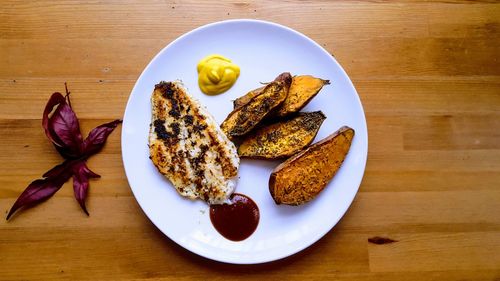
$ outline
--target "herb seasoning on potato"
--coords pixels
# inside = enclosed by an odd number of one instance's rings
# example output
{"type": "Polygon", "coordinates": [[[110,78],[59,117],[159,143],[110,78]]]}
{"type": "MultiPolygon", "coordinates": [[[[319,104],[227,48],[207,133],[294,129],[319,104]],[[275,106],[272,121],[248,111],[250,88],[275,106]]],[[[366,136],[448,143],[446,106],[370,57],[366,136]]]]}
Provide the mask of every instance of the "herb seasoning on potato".
{"type": "Polygon", "coordinates": [[[258,124],[274,109],[282,103],[286,99],[292,79],[290,73],[283,73],[277,77],[274,81],[270,83],[263,89],[262,93],[254,97],[246,104],[233,110],[223,122],[221,126],[222,131],[231,139],[245,135],[249,132],[258,124]]]}
{"type": "Polygon", "coordinates": [[[292,119],[282,121],[260,128],[246,136],[243,140],[238,149],[238,154],[242,157],[256,158],[273,159],[288,157],[300,151],[307,146],[311,144],[318,132],[321,125],[327,117],[320,111],[308,112],[300,113],[292,119]]]}
{"type": "Polygon", "coordinates": [[[260,94],[261,94],[265,87],[266,86],[262,86],[262,87],[252,90],[243,96],[240,97],[233,101],[233,109],[235,109],[242,106],[246,104],[254,97],[260,94]]]}
{"type": "Polygon", "coordinates": [[[354,133],[354,129],[344,126],[333,134],[293,156],[281,164],[272,172],[269,182],[269,190],[276,204],[299,205],[306,203],[315,198],[327,185],[334,176],[342,164],[350,148],[354,133]]]}
{"type": "Polygon", "coordinates": [[[300,76],[294,76],[289,90],[289,94],[281,106],[277,109],[276,116],[282,117],[299,111],[303,108],[317,95],[324,85],[328,85],[330,84],[329,80],[325,80],[308,75],[302,75],[300,76]]]}
{"type": "MultiPolygon", "coordinates": [[[[326,80],[309,75],[301,75],[292,77],[292,80],[287,97],[283,103],[277,108],[273,116],[278,117],[286,116],[299,111],[307,105],[319,92],[324,86],[330,84],[329,80],[326,80]]],[[[233,102],[233,106],[235,109],[249,102],[254,97],[262,93],[264,87],[260,87],[249,92],[243,96],[239,97],[233,102]]]]}

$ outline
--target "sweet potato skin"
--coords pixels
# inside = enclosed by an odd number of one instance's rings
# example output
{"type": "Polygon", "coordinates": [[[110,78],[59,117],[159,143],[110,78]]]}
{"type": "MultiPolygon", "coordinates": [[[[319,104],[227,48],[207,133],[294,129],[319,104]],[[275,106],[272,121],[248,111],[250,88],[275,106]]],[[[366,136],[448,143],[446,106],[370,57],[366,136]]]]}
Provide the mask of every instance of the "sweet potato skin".
{"type": "Polygon", "coordinates": [[[301,75],[299,76],[294,76],[290,87],[288,96],[280,107],[276,109],[276,112],[274,112],[273,116],[281,117],[286,116],[299,111],[309,103],[319,92],[324,86],[330,84],[329,80],[326,80],[309,75],[301,75]]]}
{"type": "Polygon", "coordinates": [[[281,104],[286,98],[292,79],[290,73],[283,73],[276,78],[276,80],[270,83],[264,88],[262,93],[254,97],[246,104],[233,110],[223,122],[221,126],[222,131],[231,139],[245,135],[264,119],[270,112],[281,104]]]}
{"type": "Polygon", "coordinates": [[[342,164],[350,148],[355,133],[353,129],[345,126],[326,138],[298,153],[278,166],[272,173],[269,180],[269,190],[276,204],[299,205],[306,203],[315,198],[327,185],[334,176],[342,164]]]}
{"type": "Polygon", "coordinates": [[[248,93],[243,96],[240,97],[233,101],[233,109],[235,109],[242,106],[246,104],[254,97],[262,93],[265,87],[266,86],[262,86],[262,87],[249,91],[248,93]]]}
{"type": "Polygon", "coordinates": [[[242,157],[268,159],[275,159],[288,157],[300,151],[311,144],[318,132],[321,125],[327,117],[320,111],[314,112],[306,112],[300,113],[291,119],[278,122],[258,129],[245,136],[238,149],[238,154],[242,157]]]}

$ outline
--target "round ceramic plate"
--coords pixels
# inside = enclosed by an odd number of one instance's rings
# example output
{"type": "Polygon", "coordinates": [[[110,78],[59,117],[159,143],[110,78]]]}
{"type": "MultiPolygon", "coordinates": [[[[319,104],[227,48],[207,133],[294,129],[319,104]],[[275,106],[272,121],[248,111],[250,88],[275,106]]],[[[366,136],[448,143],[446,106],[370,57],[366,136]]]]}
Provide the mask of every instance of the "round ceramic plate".
{"type": "Polygon", "coordinates": [[[158,53],[145,69],[135,84],[126,107],[122,132],[122,156],[127,177],[134,195],[145,213],[156,226],[173,241],[192,252],[210,259],[229,263],[248,264],[267,262],[283,258],[303,250],[324,236],[342,217],[352,202],[361,182],[366,164],[368,143],[366,121],[360,100],[349,78],[333,57],[314,41],[292,29],[274,23],[252,20],[231,20],[206,25],[185,34],[171,43],[158,53]],[[191,201],[180,196],[170,182],[159,173],[148,157],[148,133],[151,116],[150,97],[155,85],[161,81],[182,80],[190,93],[204,105],[220,124],[232,109],[232,100],[260,86],[260,82],[272,81],[281,72],[289,72],[293,75],[308,74],[332,81],[301,111],[312,111],[321,110],[327,117],[314,141],[322,139],[345,125],[352,127],[356,133],[347,158],[334,178],[320,195],[312,201],[301,206],[276,205],[270,195],[268,185],[270,173],[279,162],[271,161],[242,159],[239,171],[239,179],[236,192],[248,195],[259,205],[261,218],[256,230],[246,241],[232,242],[221,236],[212,226],[209,216],[209,207],[202,201],[191,201]],[[224,94],[213,96],[204,95],[198,87],[196,65],[201,58],[214,53],[221,54],[229,58],[241,68],[241,74],[234,86],[224,94]]]}

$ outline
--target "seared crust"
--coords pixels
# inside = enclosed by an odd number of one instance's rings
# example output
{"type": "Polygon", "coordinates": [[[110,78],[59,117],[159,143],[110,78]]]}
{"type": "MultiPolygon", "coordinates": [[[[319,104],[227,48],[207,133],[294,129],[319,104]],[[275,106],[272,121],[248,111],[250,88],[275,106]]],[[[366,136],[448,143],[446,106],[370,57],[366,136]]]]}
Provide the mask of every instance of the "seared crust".
{"type": "Polygon", "coordinates": [[[151,97],[152,111],[152,119],[149,136],[149,146],[151,159],[160,172],[168,178],[180,194],[191,199],[200,198],[211,204],[220,204],[227,200],[234,189],[235,182],[231,179],[236,177],[239,164],[239,158],[234,145],[221,130],[211,115],[194,99],[190,97],[180,81],[174,82],[161,82],[157,84],[151,97]]]}

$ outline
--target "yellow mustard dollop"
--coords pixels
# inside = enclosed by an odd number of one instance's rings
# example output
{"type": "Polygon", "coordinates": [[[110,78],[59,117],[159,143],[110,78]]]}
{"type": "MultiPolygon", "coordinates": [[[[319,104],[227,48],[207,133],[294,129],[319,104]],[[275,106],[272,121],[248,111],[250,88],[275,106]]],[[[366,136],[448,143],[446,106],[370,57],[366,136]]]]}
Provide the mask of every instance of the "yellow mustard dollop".
{"type": "Polygon", "coordinates": [[[206,57],[199,61],[197,66],[199,87],[205,94],[214,95],[225,92],[233,86],[240,74],[240,68],[230,60],[218,54],[214,54],[206,57]]]}

